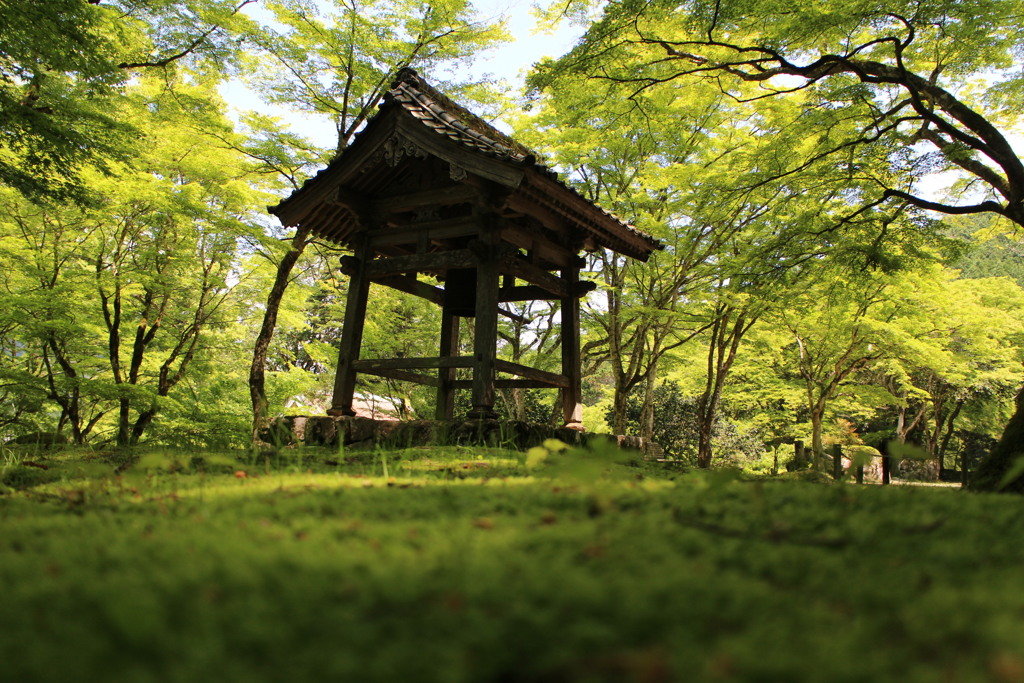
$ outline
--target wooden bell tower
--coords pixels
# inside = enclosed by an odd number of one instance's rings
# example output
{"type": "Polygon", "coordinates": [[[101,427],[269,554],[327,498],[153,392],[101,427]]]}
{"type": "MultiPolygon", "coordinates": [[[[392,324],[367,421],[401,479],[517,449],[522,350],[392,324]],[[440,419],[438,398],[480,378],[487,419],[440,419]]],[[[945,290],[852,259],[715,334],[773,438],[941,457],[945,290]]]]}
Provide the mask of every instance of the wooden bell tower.
{"type": "Polygon", "coordinates": [[[606,248],[643,261],[661,244],[597,207],[563,183],[527,149],[430,87],[412,69],[402,69],[378,111],[350,146],[329,165],[271,211],[287,226],[306,225],[318,236],[352,248],[353,255],[342,258],[342,272],[351,278],[330,415],[351,415],[357,375],[363,373],[434,386],[437,390],[437,420],[454,420],[454,391],[469,388],[473,396],[469,420],[494,419],[495,388],[560,388],[565,426],[582,429],[579,301],[595,285],[580,281],[581,251],[606,248]],[[442,306],[442,324],[437,355],[416,358],[362,359],[360,349],[371,281],[422,297],[442,306]],[[552,373],[497,358],[499,315],[512,316],[501,304],[528,300],[558,300],[561,312],[561,373],[552,373]],[[458,354],[460,320],[473,318],[473,355],[458,354]],[[456,379],[458,368],[471,368],[472,380],[456,379]]]}

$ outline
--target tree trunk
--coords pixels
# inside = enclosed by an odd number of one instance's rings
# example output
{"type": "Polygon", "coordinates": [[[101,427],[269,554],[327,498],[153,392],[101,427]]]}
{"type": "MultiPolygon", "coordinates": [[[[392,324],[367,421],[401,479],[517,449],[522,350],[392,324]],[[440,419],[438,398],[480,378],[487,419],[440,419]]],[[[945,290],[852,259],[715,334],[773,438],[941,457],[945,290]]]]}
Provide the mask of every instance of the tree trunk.
{"type": "MultiPolygon", "coordinates": [[[[709,375],[708,382],[709,386],[699,400],[698,405],[698,450],[697,461],[698,467],[709,468],[713,459],[713,449],[712,440],[717,414],[717,409],[720,403],[722,383],[717,381],[712,384],[712,380],[709,375]]],[[[718,377],[722,377],[724,370],[720,370],[718,377]]]]}
{"type": "Polygon", "coordinates": [[[1004,487],[1000,488],[1003,479],[1020,458],[1024,457],[1024,389],[1016,396],[1016,410],[1006,427],[1000,440],[988,455],[979,464],[972,474],[969,488],[979,491],[1003,491],[1024,494],[1024,474],[1019,474],[1004,487]]]}
{"type": "Polygon", "coordinates": [[[72,389],[69,396],[63,395],[57,386],[55,373],[49,357],[51,351],[65,376],[73,382],[77,384],[77,373],[74,368],[62,354],[59,347],[54,339],[50,338],[43,349],[43,362],[46,369],[48,385],[50,389],[50,396],[62,409],[61,421],[71,425],[73,443],[77,445],[84,445],[85,434],[82,429],[80,414],[80,393],[77,385],[72,389]]]}
{"type": "Polygon", "coordinates": [[[697,467],[708,469],[711,465],[713,454],[711,441],[713,428],[713,413],[709,413],[712,419],[706,419],[703,415],[698,428],[698,444],[697,467]]]}
{"type": "Polygon", "coordinates": [[[819,472],[823,470],[823,457],[824,455],[822,435],[823,431],[823,414],[824,410],[821,408],[815,408],[811,410],[812,436],[812,442],[811,446],[812,454],[812,465],[813,469],[819,472]]]}
{"type": "Polygon", "coordinates": [[[656,367],[657,361],[654,361],[654,365],[647,377],[645,384],[645,399],[641,417],[641,436],[649,442],[654,441],[654,436],[655,412],[654,407],[655,399],[656,367]]]}
{"type": "Polygon", "coordinates": [[[67,405],[63,407],[67,415],[72,428],[72,439],[74,444],[82,446],[85,442],[85,434],[81,428],[80,409],[80,396],[77,388],[71,392],[70,399],[67,401],[67,405]]]}
{"type": "Polygon", "coordinates": [[[267,400],[265,386],[265,367],[267,352],[275,330],[277,317],[293,268],[307,245],[309,236],[308,229],[300,226],[291,241],[290,249],[284,256],[278,266],[274,283],[268,296],[264,317],[254,348],[249,378],[249,386],[253,412],[252,433],[252,444],[257,443],[258,433],[267,414],[267,400]]]}
{"type": "Polygon", "coordinates": [[[884,441],[877,447],[882,456],[882,484],[887,485],[891,484],[892,458],[889,453],[889,449],[888,442],[884,441]]]}
{"type": "Polygon", "coordinates": [[[835,480],[839,480],[843,477],[842,450],[842,446],[837,443],[832,446],[833,470],[832,475],[835,480]]]}
{"type": "Polygon", "coordinates": [[[625,383],[617,380],[614,393],[613,402],[612,434],[621,435],[625,434],[627,418],[627,404],[628,390],[624,385],[625,383]]]}
{"type": "Polygon", "coordinates": [[[153,421],[157,413],[157,408],[155,402],[151,407],[141,412],[140,413],[132,429],[130,437],[129,445],[135,447],[139,442],[143,434],[153,421]]]}
{"type": "MultiPolygon", "coordinates": [[[[954,428],[955,422],[965,402],[965,399],[960,399],[945,423],[945,432],[937,448],[937,455],[939,466],[940,481],[945,473],[945,462],[944,458],[947,451],[949,443],[954,433],[954,428]]],[[[963,476],[960,480],[963,481],[963,476]]]]}
{"type": "Polygon", "coordinates": [[[698,465],[705,468],[710,466],[713,458],[712,441],[713,430],[726,379],[736,358],[739,346],[744,336],[758,319],[758,315],[747,316],[745,311],[736,312],[732,307],[720,307],[713,325],[707,358],[707,371],[704,391],[697,406],[700,421],[698,445],[698,465]]]}
{"type": "Polygon", "coordinates": [[[118,429],[116,439],[116,444],[120,447],[125,447],[130,445],[131,424],[130,423],[130,399],[122,397],[119,402],[118,429]]]}

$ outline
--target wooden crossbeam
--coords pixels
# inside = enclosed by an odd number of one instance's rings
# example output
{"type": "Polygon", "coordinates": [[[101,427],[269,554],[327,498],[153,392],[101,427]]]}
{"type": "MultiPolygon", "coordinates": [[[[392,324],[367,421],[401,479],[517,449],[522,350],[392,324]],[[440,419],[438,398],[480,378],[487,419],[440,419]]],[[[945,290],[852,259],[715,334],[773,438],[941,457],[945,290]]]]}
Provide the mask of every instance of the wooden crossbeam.
{"type": "Polygon", "coordinates": [[[474,235],[479,231],[478,219],[474,216],[458,218],[423,222],[387,228],[374,233],[370,239],[371,246],[376,248],[414,243],[420,239],[433,240],[442,240],[474,235]]]}
{"type": "Polygon", "coordinates": [[[444,300],[444,290],[438,287],[432,286],[413,277],[401,275],[393,275],[391,276],[380,276],[371,278],[372,282],[390,287],[397,290],[423,298],[438,305],[442,305],[444,300]]]}
{"type": "MultiPolygon", "coordinates": [[[[529,379],[495,379],[495,389],[521,388],[526,389],[549,389],[554,387],[548,382],[529,379]]],[[[471,388],[472,380],[454,380],[450,385],[456,389],[466,389],[471,388]]]]}
{"type": "Polygon", "coordinates": [[[547,386],[562,388],[569,386],[569,380],[566,376],[533,368],[501,359],[497,359],[495,362],[496,371],[503,372],[543,383],[547,386]]]}
{"type": "MultiPolygon", "coordinates": [[[[467,248],[448,251],[425,254],[413,254],[374,259],[367,264],[367,274],[372,280],[434,301],[441,290],[407,277],[401,280],[385,281],[386,279],[412,272],[441,272],[451,269],[473,268],[478,264],[477,255],[467,248]],[[433,292],[422,288],[429,287],[433,292]]],[[[561,278],[514,255],[504,255],[499,262],[500,273],[512,275],[533,285],[501,289],[500,294],[502,302],[569,298],[578,298],[594,290],[596,285],[587,281],[581,282],[571,290],[561,278]]],[[[342,271],[347,274],[355,268],[353,257],[342,257],[342,271]]]]}
{"type": "Polygon", "coordinates": [[[377,214],[397,213],[414,210],[423,206],[438,205],[450,205],[471,202],[479,199],[481,193],[476,188],[463,184],[457,184],[446,187],[392,195],[377,198],[371,204],[377,214]]]}
{"type": "MultiPolygon", "coordinates": [[[[371,275],[370,280],[375,283],[390,287],[397,290],[423,298],[437,305],[444,305],[444,289],[430,285],[411,276],[405,275],[371,275]]],[[[341,270],[345,275],[350,275],[354,272],[357,265],[354,257],[343,256],[341,270]]],[[[503,308],[498,308],[499,314],[522,324],[529,324],[529,320],[503,308]]],[[[517,298],[507,299],[511,301],[530,300],[540,298],[553,298],[549,293],[539,288],[534,288],[539,296],[533,296],[528,299],[517,298]]]]}
{"type": "Polygon", "coordinates": [[[530,228],[510,223],[502,227],[502,239],[507,242],[530,253],[534,259],[540,259],[560,268],[571,266],[576,256],[576,252],[562,245],[558,242],[544,234],[540,225],[530,228]]]}
{"type": "Polygon", "coordinates": [[[389,359],[362,359],[355,362],[354,367],[357,371],[369,373],[376,370],[401,369],[409,370],[414,369],[467,368],[472,367],[475,359],[471,356],[455,356],[451,357],[401,358],[389,359]]]}
{"type": "Polygon", "coordinates": [[[477,264],[476,257],[468,248],[448,251],[425,254],[415,254],[391,257],[371,260],[367,265],[367,275],[372,278],[416,272],[441,272],[451,269],[474,268],[477,264]]]}
{"type": "MultiPolygon", "coordinates": [[[[394,369],[405,370],[439,369],[444,368],[469,368],[473,366],[475,359],[471,356],[455,356],[451,357],[404,358],[386,359],[361,359],[354,362],[353,366],[356,371],[369,374],[381,370],[390,370],[394,369]]],[[[541,382],[547,386],[564,387],[567,383],[565,376],[533,368],[498,358],[495,362],[498,371],[541,382]]]]}
{"type": "Polygon", "coordinates": [[[537,266],[532,265],[520,257],[512,255],[505,255],[499,262],[499,271],[504,274],[509,274],[543,289],[550,294],[545,298],[566,298],[572,296],[565,282],[555,275],[537,266]]]}
{"type": "MultiPolygon", "coordinates": [[[[504,287],[499,290],[499,302],[507,302],[545,300],[554,300],[562,298],[557,296],[546,289],[535,285],[504,287]]],[[[572,298],[580,298],[593,291],[597,288],[596,283],[589,281],[580,281],[574,289],[572,298]]]]}
{"type": "Polygon", "coordinates": [[[399,369],[376,369],[372,370],[362,370],[361,373],[403,381],[407,381],[419,384],[435,387],[439,386],[440,382],[436,377],[419,374],[399,369]]]}

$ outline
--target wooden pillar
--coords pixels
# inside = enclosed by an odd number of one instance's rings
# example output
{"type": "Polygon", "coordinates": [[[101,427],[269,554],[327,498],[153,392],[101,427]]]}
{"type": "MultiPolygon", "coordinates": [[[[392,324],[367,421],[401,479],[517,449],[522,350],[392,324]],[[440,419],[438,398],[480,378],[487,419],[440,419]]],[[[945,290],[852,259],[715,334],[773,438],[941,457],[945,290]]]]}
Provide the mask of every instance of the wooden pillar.
{"type": "Polygon", "coordinates": [[[579,267],[574,262],[570,267],[562,271],[562,279],[565,283],[569,296],[561,299],[561,339],[562,373],[569,381],[569,385],[561,391],[564,426],[583,431],[582,416],[582,388],[580,338],[580,299],[575,296],[579,279],[579,267]]]}
{"type": "MultiPolygon", "coordinates": [[[[454,401],[455,393],[452,384],[456,375],[456,368],[440,368],[439,373],[439,384],[437,394],[437,404],[435,412],[435,419],[441,421],[450,421],[454,419],[454,401]]],[[[440,339],[440,357],[445,358],[457,355],[459,332],[459,317],[444,309],[442,316],[440,339]]]]}
{"type": "Polygon", "coordinates": [[[835,480],[841,479],[843,475],[842,452],[842,448],[841,444],[833,444],[832,448],[833,466],[833,471],[832,475],[835,480]]]}
{"type": "Polygon", "coordinates": [[[471,420],[497,419],[497,415],[494,411],[495,394],[497,331],[499,285],[499,275],[496,244],[496,234],[491,217],[484,217],[487,223],[481,233],[480,240],[487,248],[479,250],[478,256],[474,335],[474,353],[472,387],[472,408],[467,417],[471,420]]]}
{"type": "Polygon", "coordinates": [[[359,357],[366,312],[369,287],[370,282],[367,276],[367,266],[372,257],[368,241],[364,235],[355,247],[354,252],[355,261],[350,278],[341,340],[339,344],[339,361],[335,380],[331,408],[326,412],[332,416],[355,416],[352,406],[356,375],[353,364],[359,357]]]}

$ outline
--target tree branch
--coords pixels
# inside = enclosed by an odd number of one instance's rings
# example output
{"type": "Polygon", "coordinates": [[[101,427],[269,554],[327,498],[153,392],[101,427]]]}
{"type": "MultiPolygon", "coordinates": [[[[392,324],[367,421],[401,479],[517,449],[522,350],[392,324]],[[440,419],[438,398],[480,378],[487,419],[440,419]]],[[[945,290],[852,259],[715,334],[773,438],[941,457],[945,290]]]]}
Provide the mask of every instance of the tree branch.
{"type": "MultiPolygon", "coordinates": [[[[123,62],[118,64],[118,68],[127,70],[141,68],[160,68],[165,67],[187,56],[193,52],[214,33],[222,27],[218,24],[214,24],[182,50],[176,53],[154,61],[128,62],[123,62]]],[[[234,16],[244,7],[257,1],[258,0],[242,0],[242,2],[233,9],[230,16],[234,16]]]]}

